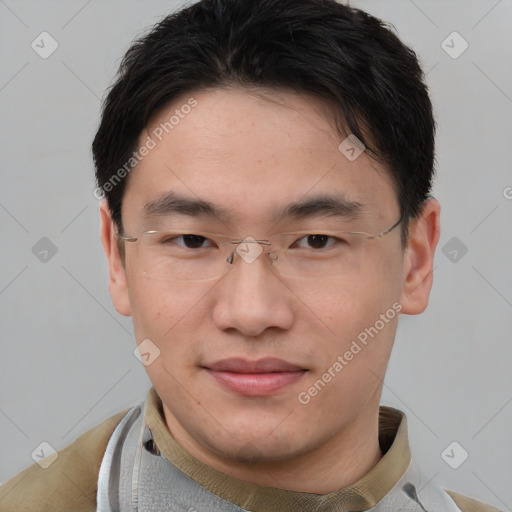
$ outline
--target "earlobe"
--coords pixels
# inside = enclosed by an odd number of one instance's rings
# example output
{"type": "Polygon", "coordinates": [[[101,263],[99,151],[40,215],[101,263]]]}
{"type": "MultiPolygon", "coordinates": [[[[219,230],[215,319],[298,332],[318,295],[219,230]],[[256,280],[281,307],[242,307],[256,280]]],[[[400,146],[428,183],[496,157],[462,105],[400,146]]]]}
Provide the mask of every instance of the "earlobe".
{"type": "Polygon", "coordinates": [[[106,199],[101,201],[100,206],[101,238],[109,269],[109,290],[114,306],[119,313],[125,316],[130,316],[131,312],[130,307],[125,268],[118,249],[115,224],[112,219],[110,210],[106,199]]]}
{"type": "Polygon", "coordinates": [[[440,206],[437,200],[432,198],[427,200],[419,217],[410,221],[409,230],[409,238],[404,257],[404,277],[401,303],[403,307],[402,313],[409,314],[420,314],[426,309],[433,280],[433,264],[435,251],[440,235],[440,206]]]}

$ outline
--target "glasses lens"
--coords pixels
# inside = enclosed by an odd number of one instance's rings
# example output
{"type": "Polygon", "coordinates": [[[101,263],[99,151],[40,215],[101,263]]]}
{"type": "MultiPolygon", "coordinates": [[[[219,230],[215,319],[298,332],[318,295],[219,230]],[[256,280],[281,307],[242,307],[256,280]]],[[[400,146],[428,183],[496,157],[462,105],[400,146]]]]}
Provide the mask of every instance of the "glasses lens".
{"type": "Polygon", "coordinates": [[[289,233],[271,236],[267,241],[258,241],[250,236],[233,245],[231,237],[218,235],[171,232],[159,232],[147,233],[138,239],[137,250],[137,263],[148,277],[172,281],[206,281],[219,278],[233,267],[234,260],[239,259],[246,264],[253,264],[262,257],[266,264],[271,264],[279,275],[303,278],[327,278],[357,271],[363,260],[366,236],[352,233],[320,233],[304,232],[289,233]]]}
{"type": "Polygon", "coordinates": [[[278,273],[284,276],[319,279],[338,276],[358,270],[364,257],[365,242],[366,238],[364,235],[338,232],[325,234],[319,230],[318,234],[310,233],[301,233],[277,235],[273,238],[273,245],[277,250],[278,257],[273,262],[278,273]]]}
{"type": "Polygon", "coordinates": [[[143,235],[139,240],[138,253],[137,252],[138,262],[145,275],[163,280],[178,281],[202,281],[215,279],[230,270],[230,266],[226,261],[229,256],[229,250],[233,251],[235,246],[229,244],[230,239],[216,235],[214,240],[213,235],[176,232],[156,232],[143,235]]]}

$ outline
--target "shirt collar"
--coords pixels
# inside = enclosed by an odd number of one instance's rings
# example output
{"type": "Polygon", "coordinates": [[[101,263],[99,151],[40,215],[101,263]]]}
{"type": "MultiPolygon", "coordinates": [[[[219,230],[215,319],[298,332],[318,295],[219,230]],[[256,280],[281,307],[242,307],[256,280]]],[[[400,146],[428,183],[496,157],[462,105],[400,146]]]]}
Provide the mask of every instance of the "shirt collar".
{"type": "Polygon", "coordinates": [[[163,456],[182,472],[213,493],[243,508],[258,512],[268,510],[270,504],[272,509],[282,512],[292,512],[298,509],[305,510],[352,512],[367,510],[375,505],[389,492],[407,470],[411,460],[411,454],[408,440],[406,416],[400,411],[389,407],[381,406],[379,413],[379,441],[383,457],[371,471],[355,483],[347,487],[328,494],[313,494],[262,486],[237,479],[214,469],[193,457],[178,444],[169,431],[165,422],[161,400],[153,386],[148,393],[146,403],[145,422],[152,432],[155,444],[163,456]]]}

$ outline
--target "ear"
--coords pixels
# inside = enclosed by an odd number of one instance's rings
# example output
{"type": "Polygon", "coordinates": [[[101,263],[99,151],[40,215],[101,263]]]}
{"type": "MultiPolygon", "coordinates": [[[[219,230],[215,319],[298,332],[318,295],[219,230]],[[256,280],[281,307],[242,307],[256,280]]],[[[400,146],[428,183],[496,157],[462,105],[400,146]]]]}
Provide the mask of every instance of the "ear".
{"type": "Polygon", "coordinates": [[[110,210],[106,199],[103,199],[100,203],[101,237],[103,247],[107,258],[109,269],[109,290],[114,306],[119,313],[125,316],[130,316],[131,312],[125,270],[117,244],[116,229],[115,223],[112,219],[110,210]]]}
{"type": "Polygon", "coordinates": [[[423,210],[419,217],[410,221],[409,226],[409,238],[404,257],[404,281],[401,302],[403,308],[401,312],[407,314],[420,314],[426,309],[433,281],[433,263],[435,251],[440,235],[440,204],[436,199],[430,198],[425,202],[423,210]]]}

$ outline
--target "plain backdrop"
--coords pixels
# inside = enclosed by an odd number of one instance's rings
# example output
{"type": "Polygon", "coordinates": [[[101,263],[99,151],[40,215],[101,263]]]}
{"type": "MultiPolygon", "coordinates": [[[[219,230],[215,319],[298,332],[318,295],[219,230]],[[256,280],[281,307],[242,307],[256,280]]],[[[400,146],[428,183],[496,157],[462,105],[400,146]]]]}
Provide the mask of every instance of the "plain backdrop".
{"type": "MultiPolygon", "coordinates": [[[[143,400],[151,384],[143,367],[133,355],[135,343],[130,319],[120,316],[113,307],[107,289],[107,268],[99,238],[98,202],[93,195],[94,183],[90,144],[99,120],[100,103],[131,40],[180,4],[174,1],[83,0],[49,1],[0,0],[0,124],[1,185],[0,190],[0,311],[1,333],[0,378],[0,483],[33,462],[31,454],[44,440],[60,450],[83,432],[118,411],[143,400]],[[59,44],[55,52],[44,60],[30,45],[45,31],[59,44]],[[48,250],[41,262],[41,250],[48,250]]],[[[435,262],[434,285],[428,310],[422,316],[401,316],[396,344],[385,383],[382,403],[400,408],[407,414],[412,450],[429,480],[487,501],[504,510],[512,510],[512,240],[512,1],[358,0],[351,3],[393,24],[399,36],[417,52],[427,76],[438,124],[436,196],[442,204],[442,234],[435,262]],[[452,469],[440,455],[455,440],[470,456],[458,469],[452,469]]]]}

